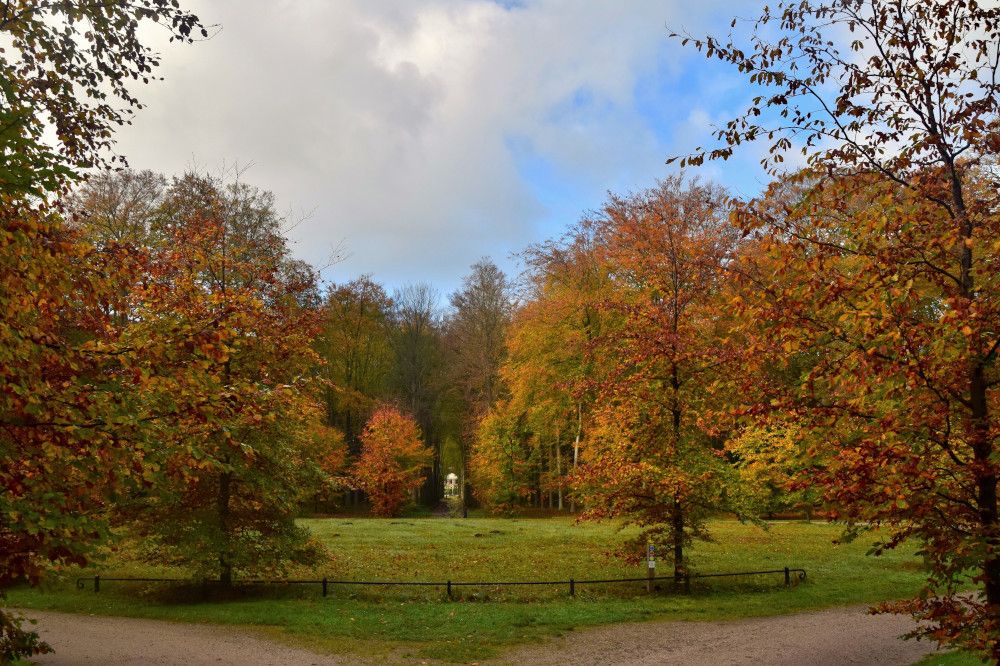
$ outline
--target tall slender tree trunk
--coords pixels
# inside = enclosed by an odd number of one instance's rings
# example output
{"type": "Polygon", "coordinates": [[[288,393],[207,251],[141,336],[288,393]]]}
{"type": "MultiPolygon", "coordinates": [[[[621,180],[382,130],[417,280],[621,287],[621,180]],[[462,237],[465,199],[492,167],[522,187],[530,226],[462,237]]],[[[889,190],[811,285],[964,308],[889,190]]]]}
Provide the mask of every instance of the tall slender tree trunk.
{"type": "MultiPolygon", "coordinates": [[[[675,490],[671,515],[671,523],[673,537],[674,565],[674,575],[675,583],[682,582],[685,572],[683,548],[684,532],[684,513],[681,494],[675,490]]],[[[678,366],[676,362],[671,364],[671,386],[673,391],[671,408],[672,416],[672,428],[674,452],[674,456],[677,456],[681,441],[681,421],[682,415],[679,396],[680,382],[678,366]]],[[[674,325],[676,332],[677,320],[675,315],[674,325]]]]}
{"type": "MultiPolygon", "coordinates": [[[[974,462],[977,481],[977,503],[979,518],[983,531],[987,536],[987,555],[983,564],[983,582],[990,613],[994,622],[1000,622],[1000,540],[995,537],[998,519],[997,475],[991,470],[994,464],[991,460],[993,449],[990,439],[989,417],[987,399],[987,386],[984,369],[981,364],[977,364],[972,373],[971,382],[971,408],[974,462]]],[[[993,655],[1000,663],[1000,642],[994,646],[993,655]]]]}
{"type": "Polygon", "coordinates": [[[556,431],[556,440],[555,444],[556,462],[557,488],[557,494],[558,510],[562,511],[564,507],[563,502],[563,488],[562,465],[561,452],[560,431],[557,424],[556,431]]]}
{"type": "MultiPolygon", "coordinates": [[[[573,451],[572,469],[574,474],[577,472],[579,453],[579,449],[582,430],[582,406],[578,401],[577,406],[577,427],[574,440],[573,451]]],[[[570,512],[575,514],[576,510],[575,494],[570,496],[570,512]]]]}
{"type": "Polygon", "coordinates": [[[675,583],[679,583],[683,581],[685,570],[683,562],[683,551],[684,519],[682,502],[679,494],[675,494],[672,509],[673,552],[674,558],[674,575],[675,583]]]}
{"type": "Polygon", "coordinates": [[[217,498],[217,505],[219,528],[224,543],[219,553],[219,581],[225,587],[231,587],[233,569],[231,557],[230,538],[231,493],[232,475],[229,471],[220,473],[219,490],[217,498]]]}
{"type": "Polygon", "coordinates": [[[466,456],[464,447],[460,447],[460,454],[462,459],[461,464],[461,477],[460,481],[461,485],[460,495],[461,499],[462,515],[463,519],[468,517],[467,495],[466,472],[466,456]]]}

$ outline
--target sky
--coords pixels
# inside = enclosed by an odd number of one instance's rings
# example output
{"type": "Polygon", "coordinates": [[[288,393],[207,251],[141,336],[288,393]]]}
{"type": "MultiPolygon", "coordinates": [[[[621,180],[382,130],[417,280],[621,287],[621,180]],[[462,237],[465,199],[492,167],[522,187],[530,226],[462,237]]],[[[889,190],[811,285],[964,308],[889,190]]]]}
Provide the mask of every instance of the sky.
{"type": "MultiPolygon", "coordinates": [[[[162,53],[161,80],[141,91],[145,107],[119,135],[118,149],[134,167],[176,175],[191,167],[212,172],[238,169],[242,180],[274,192],[280,208],[294,224],[289,231],[293,254],[321,268],[324,280],[339,283],[367,273],[390,288],[425,281],[445,295],[456,288],[472,263],[487,256],[513,275],[520,269],[515,254],[529,244],[557,237],[589,210],[598,209],[609,191],[621,193],[647,187],[678,169],[665,160],[711,142],[711,128],[741,111],[752,94],[735,71],[669,39],[671,30],[726,35],[733,17],[755,18],[761,3],[742,0],[622,0],[613,2],[570,0],[189,0],[183,4],[214,27],[211,39],[190,45],[169,44],[152,28],[148,38],[162,53]]],[[[713,163],[687,173],[720,182],[739,195],[755,195],[767,181],[752,148],[723,163],[713,163]]]]}

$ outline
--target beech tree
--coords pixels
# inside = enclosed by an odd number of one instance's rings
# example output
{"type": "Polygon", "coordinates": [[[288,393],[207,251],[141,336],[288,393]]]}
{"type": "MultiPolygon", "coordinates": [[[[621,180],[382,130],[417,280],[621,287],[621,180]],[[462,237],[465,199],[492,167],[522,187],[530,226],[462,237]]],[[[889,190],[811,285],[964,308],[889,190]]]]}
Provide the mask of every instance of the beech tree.
{"type": "Polygon", "coordinates": [[[733,458],[744,491],[752,497],[753,506],[766,518],[773,518],[776,513],[787,512],[804,513],[807,519],[811,519],[814,510],[821,499],[822,491],[814,482],[814,478],[805,479],[807,473],[811,476],[815,475],[818,467],[824,464],[823,446],[825,442],[815,440],[823,435],[821,430],[807,432],[798,422],[788,423],[772,420],[772,422],[760,424],[753,423],[742,428],[727,439],[725,449],[733,458]]]}
{"type": "Polygon", "coordinates": [[[830,0],[780,3],[753,22],[748,40],[679,37],[711,56],[732,64],[762,90],[745,111],[717,131],[718,145],[682,159],[689,164],[730,156],[738,145],[760,140],[769,148],[762,164],[776,175],[789,151],[801,150],[808,168],[775,184],[762,200],[747,205],[738,218],[747,233],[759,235],[773,261],[769,266],[743,266],[748,288],[738,304],[762,326],[754,353],[780,363],[781,355],[807,349],[818,359],[789,393],[770,399],[821,422],[833,432],[854,432],[834,450],[834,467],[819,478],[844,508],[842,518],[884,529],[883,549],[917,539],[931,567],[926,591],[914,601],[886,606],[926,621],[914,633],[976,650],[985,656],[1000,660],[1000,533],[997,498],[998,376],[1000,317],[998,310],[998,224],[996,160],[1000,149],[1000,9],[971,0],[830,0]],[[970,580],[980,592],[970,598],[955,595],[970,580]]]}
{"type": "Polygon", "coordinates": [[[453,310],[447,323],[451,359],[456,367],[454,377],[472,412],[484,412],[502,393],[499,371],[504,355],[505,337],[513,306],[512,288],[505,274],[490,260],[484,259],[471,266],[471,272],[463,280],[462,288],[454,293],[450,299],[453,310]]]}
{"type": "Polygon", "coordinates": [[[505,274],[489,259],[484,259],[471,266],[471,272],[463,280],[462,287],[451,296],[452,311],[445,324],[445,338],[448,354],[448,378],[451,388],[457,392],[463,414],[460,437],[462,456],[462,497],[464,509],[469,489],[469,461],[477,425],[504,392],[499,371],[505,354],[505,338],[513,307],[511,287],[505,274]]]}
{"type": "MultiPolygon", "coordinates": [[[[939,269],[958,276],[955,248],[949,241],[950,221],[925,201],[883,181],[864,186],[855,179],[824,179],[792,198],[778,186],[743,219],[754,226],[767,219],[764,257],[744,257],[738,268],[744,287],[736,305],[747,325],[746,367],[755,384],[744,391],[772,409],[781,409],[805,425],[830,448],[821,467],[808,466],[813,481],[825,487],[826,498],[847,523],[883,528],[879,550],[898,547],[915,537],[930,568],[926,598],[885,608],[911,611],[934,622],[923,629],[930,637],[960,641],[979,650],[991,649],[989,610],[985,600],[971,602],[955,596],[970,579],[983,583],[992,529],[982,523],[971,415],[962,370],[976,362],[975,332],[994,337],[1000,328],[994,297],[998,252],[991,246],[982,247],[974,273],[982,290],[971,321],[953,290],[957,285],[939,269]],[[788,366],[801,354],[812,357],[793,383],[775,381],[765,365],[788,366]]],[[[989,411],[996,410],[996,368],[984,368],[989,411]]],[[[983,224],[983,233],[997,234],[996,219],[983,224]]]]}
{"type": "Polygon", "coordinates": [[[170,35],[171,41],[190,42],[195,36],[209,36],[196,15],[179,8],[178,4],[159,0],[139,0],[131,3],[41,2],[6,0],[0,3],[0,31],[7,42],[0,68],[0,112],[5,130],[2,144],[5,167],[0,175],[3,192],[41,195],[65,190],[70,181],[79,179],[84,168],[109,164],[117,159],[110,154],[116,129],[130,120],[131,113],[142,105],[134,89],[136,82],[149,83],[161,56],[140,41],[140,28],[156,23],[170,35]]]}
{"type": "Polygon", "coordinates": [[[374,412],[361,436],[362,450],[353,468],[353,480],[366,494],[372,503],[372,510],[375,515],[384,517],[397,516],[423,482],[424,469],[433,461],[433,451],[422,442],[419,428],[414,420],[391,407],[381,407],[374,412]]]}
{"type": "MultiPolygon", "coordinates": [[[[0,31],[5,45],[0,67],[0,300],[6,309],[0,327],[0,488],[0,590],[22,577],[36,585],[50,563],[82,563],[93,544],[105,533],[102,510],[105,498],[133,473],[126,444],[141,412],[121,387],[113,340],[107,339],[99,305],[106,287],[91,248],[65,229],[54,203],[86,167],[107,161],[115,130],[139,104],[133,81],[148,82],[160,58],[139,40],[140,26],[156,22],[182,42],[204,32],[197,18],[173,3],[140,0],[128,3],[42,2],[0,2],[0,31]]],[[[24,633],[16,616],[0,610],[0,655],[7,660],[48,649],[32,635],[24,633]]]]}
{"type": "MultiPolygon", "coordinates": [[[[475,496],[486,506],[503,512],[536,496],[540,505],[545,492],[551,495],[550,506],[565,509],[571,473],[577,468],[601,370],[611,364],[602,361],[594,341],[601,336],[603,312],[598,304],[607,283],[594,256],[592,236],[582,230],[567,244],[549,242],[529,249],[524,256],[530,268],[527,294],[513,314],[506,340],[506,350],[499,373],[506,393],[479,423],[470,464],[475,496]]],[[[575,499],[570,495],[568,508],[575,509],[575,499]]]]}
{"type": "Polygon", "coordinates": [[[329,384],[326,394],[327,412],[330,424],[342,430],[354,452],[359,451],[359,437],[364,425],[379,402],[388,398],[394,363],[392,340],[392,303],[382,287],[366,275],[343,285],[331,286],[327,291],[323,306],[323,327],[317,341],[317,349],[325,362],[322,371],[329,384]]]}
{"type": "Polygon", "coordinates": [[[290,561],[309,561],[319,549],[294,521],[300,503],[318,489],[331,454],[323,449],[312,451],[322,418],[313,380],[317,357],[310,344],[319,328],[319,304],[312,273],[291,262],[271,195],[246,185],[190,174],[174,181],[164,200],[163,242],[150,248],[148,277],[133,291],[134,314],[122,338],[134,340],[140,362],[138,387],[147,402],[171,416],[156,421],[148,436],[162,446],[147,453],[146,464],[153,480],[126,509],[155,557],[188,563],[200,574],[215,574],[228,585],[236,573],[271,573],[290,561]]]}
{"type": "Polygon", "coordinates": [[[577,475],[576,491],[587,500],[586,518],[620,518],[645,528],[639,542],[651,541],[666,545],[678,581],[688,569],[684,547],[694,538],[704,536],[704,518],[722,508],[742,513],[732,468],[720,458],[719,424],[714,424],[708,414],[714,405],[710,387],[733,360],[721,342],[725,331],[722,304],[723,264],[731,257],[738,239],[728,223],[727,196],[719,187],[684,181],[679,175],[660,182],[659,187],[626,197],[611,196],[601,215],[587,222],[595,227],[596,251],[610,279],[601,306],[617,317],[597,343],[614,366],[599,387],[593,430],[588,437],[584,466],[577,475]]]}
{"type": "Polygon", "coordinates": [[[438,292],[427,284],[410,284],[394,291],[392,319],[393,326],[392,341],[395,360],[391,380],[392,392],[396,403],[415,419],[424,441],[435,453],[427,479],[426,493],[432,501],[437,500],[442,492],[440,474],[440,451],[445,382],[443,375],[444,353],[442,339],[438,292]]]}
{"type": "Polygon", "coordinates": [[[86,239],[100,249],[114,244],[129,245],[137,249],[149,245],[162,212],[162,206],[168,180],[162,175],[149,171],[135,171],[128,168],[115,171],[100,171],[90,176],[85,183],[67,197],[68,224],[73,227],[82,228],[86,239]]]}
{"type": "MultiPolygon", "coordinates": [[[[36,585],[50,567],[85,563],[94,546],[107,535],[106,501],[135,474],[132,448],[123,444],[134,437],[145,412],[130,393],[114,353],[118,348],[101,305],[107,286],[92,248],[66,229],[55,212],[37,209],[23,200],[0,194],[0,300],[6,308],[0,322],[0,542],[0,590],[23,580],[36,585]]],[[[0,610],[0,661],[47,650],[34,634],[22,633],[18,617],[0,610]]]]}

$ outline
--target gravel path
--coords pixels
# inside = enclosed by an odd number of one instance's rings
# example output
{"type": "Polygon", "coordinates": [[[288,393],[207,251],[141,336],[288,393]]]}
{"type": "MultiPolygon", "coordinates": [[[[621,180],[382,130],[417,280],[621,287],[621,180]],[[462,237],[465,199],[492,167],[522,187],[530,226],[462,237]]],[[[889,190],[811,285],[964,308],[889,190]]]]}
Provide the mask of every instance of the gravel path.
{"type": "Polygon", "coordinates": [[[870,616],[864,607],[850,607],[778,617],[756,618],[726,622],[657,622],[621,624],[574,632],[540,647],[523,647],[506,654],[502,663],[529,663],[535,666],[562,664],[587,665],[625,664],[640,666],[672,664],[691,666],[767,665],[772,666],[839,666],[849,664],[877,666],[909,666],[934,650],[934,646],[926,642],[904,641],[896,638],[915,626],[908,617],[886,615],[870,616]]]}
{"type": "Polygon", "coordinates": [[[320,655],[276,643],[230,627],[206,624],[190,624],[140,619],[24,610],[20,612],[27,617],[37,619],[36,631],[55,649],[54,653],[33,658],[37,663],[52,666],[100,665],[157,666],[250,665],[273,666],[303,666],[354,665],[367,663],[344,657],[320,655]]]}
{"type": "MultiPolygon", "coordinates": [[[[621,624],[577,631],[539,645],[521,646],[491,663],[541,666],[561,664],[598,665],[627,664],[631,666],[675,664],[686,666],[723,666],[748,664],[830,666],[861,664],[876,666],[908,666],[934,650],[927,642],[903,641],[896,638],[913,626],[905,616],[868,616],[862,606],[785,616],[725,622],[653,622],[621,624]]],[[[23,610],[26,616],[39,619],[38,632],[57,652],[36,659],[39,664],[64,666],[94,664],[215,666],[233,664],[316,666],[374,663],[341,656],[323,656],[275,643],[229,627],[150,620],[23,610]]]]}

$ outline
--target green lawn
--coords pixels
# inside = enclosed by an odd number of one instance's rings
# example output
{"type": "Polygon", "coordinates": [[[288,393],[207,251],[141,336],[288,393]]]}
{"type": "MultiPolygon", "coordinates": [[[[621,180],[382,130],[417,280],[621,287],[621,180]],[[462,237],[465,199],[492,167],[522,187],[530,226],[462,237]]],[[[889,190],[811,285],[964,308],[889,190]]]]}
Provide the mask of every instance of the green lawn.
{"type": "Polygon", "coordinates": [[[953,651],[927,656],[914,666],[982,666],[985,662],[977,657],[969,653],[953,651]]]}
{"type": "MultiPolygon", "coordinates": [[[[15,589],[9,595],[12,606],[251,626],[279,639],[328,651],[384,654],[402,659],[429,657],[463,661],[487,657],[508,645],[535,640],[589,625],[656,618],[695,620],[781,614],[828,606],[867,603],[906,596],[918,590],[923,580],[919,560],[907,551],[876,558],[865,556],[872,539],[837,545],[838,527],[825,524],[773,523],[768,530],[720,519],[709,526],[716,542],[698,544],[690,551],[696,571],[712,572],[801,567],[808,570],[807,580],[786,590],[779,575],[738,580],[718,579],[696,583],[690,596],[666,588],[650,596],[641,584],[577,588],[577,596],[570,599],[567,588],[458,588],[455,601],[448,601],[442,588],[332,588],[329,598],[322,598],[318,587],[254,591],[223,601],[201,601],[197,588],[177,591],[154,585],[104,584],[99,594],[72,586],[77,570],[41,590],[15,589]]],[[[329,548],[330,559],[315,570],[292,571],[293,577],[387,580],[518,580],[632,577],[645,575],[644,567],[626,565],[608,555],[631,533],[606,524],[575,525],[571,519],[347,519],[303,520],[329,548]]],[[[126,558],[127,547],[84,575],[98,571],[105,576],[184,576],[183,570],[141,565],[126,558]]]]}

